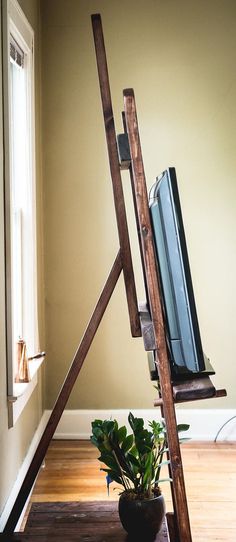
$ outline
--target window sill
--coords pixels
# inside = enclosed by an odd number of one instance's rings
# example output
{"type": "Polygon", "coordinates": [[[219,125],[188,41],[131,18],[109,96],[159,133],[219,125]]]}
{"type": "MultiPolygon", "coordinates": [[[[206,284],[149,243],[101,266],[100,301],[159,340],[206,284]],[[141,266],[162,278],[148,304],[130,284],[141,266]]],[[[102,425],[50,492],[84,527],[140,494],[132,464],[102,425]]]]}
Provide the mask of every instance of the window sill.
{"type": "Polygon", "coordinates": [[[27,383],[14,383],[13,388],[13,395],[8,396],[8,422],[9,428],[13,427],[25,407],[31,396],[37,384],[38,380],[37,374],[39,369],[44,361],[45,355],[37,359],[29,361],[29,367],[31,380],[27,383]]]}

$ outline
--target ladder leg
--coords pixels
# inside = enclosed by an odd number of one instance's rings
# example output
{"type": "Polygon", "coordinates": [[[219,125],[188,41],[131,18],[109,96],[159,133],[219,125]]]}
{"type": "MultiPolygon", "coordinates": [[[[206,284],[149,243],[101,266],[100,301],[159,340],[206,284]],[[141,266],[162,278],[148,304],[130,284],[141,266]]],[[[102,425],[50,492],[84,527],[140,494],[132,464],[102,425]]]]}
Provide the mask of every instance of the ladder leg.
{"type": "MultiPolygon", "coordinates": [[[[171,398],[169,404],[167,402],[168,398],[170,398],[171,390],[169,391],[166,386],[165,396],[166,400],[166,404],[164,408],[164,417],[166,425],[170,462],[170,469],[173,482],[172,481],[171,485],[174,513],[174,528],[177,529],[177,534],[179,542],[191,542],[192,539],[191,534],[186,493],[185,486],[183,468],[180,447],[177,429],[177,425],[174,406],[171,403],[171,398]]],[[[164,389],[163,384],[161,389],[164,389]]]]}
{"type": "Polygon", "coordinates": [[[44,458],[47,450],[68,400],[71,392],[92,342],[110,299],[122,270],[122,264],[120,251],[119,251],[109,275],[83,337],[77,350],[63,385],[56,401],[52,412],[29,468],[15,502],[3,532],[8,535],[13,532],[23,509],[44,458]]]}
{"type": "Polygon", "coordinates": [[[142,158],[134,93],[132,89],[128,89],[124,91],[124,104],[126,123],[129,140],[130,151],[134,183],[134,194],[138,215],[146,277],[150,309],[157,352],[158,354],[158,370],[160,382],[164,416],[166,425],[168,445],[171,464],[171,471],[173,482],[173,501],[178,529],[179,537],[179,542],[192,542],[184,480],[183,471],[177,427],[171,382],[169,362],[166,344],[164,323],[161,302],[158,273],[153,241],[145,176],[142,158]]]}

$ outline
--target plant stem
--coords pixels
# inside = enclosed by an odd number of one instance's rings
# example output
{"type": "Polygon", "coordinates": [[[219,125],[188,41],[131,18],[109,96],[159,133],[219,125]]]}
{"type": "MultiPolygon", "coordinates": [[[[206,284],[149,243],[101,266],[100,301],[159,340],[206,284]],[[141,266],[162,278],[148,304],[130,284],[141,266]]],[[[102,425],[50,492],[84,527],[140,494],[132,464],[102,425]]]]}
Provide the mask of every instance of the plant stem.
{"type": "Polygon", "coordinates": [[[120,464],[115,451],[113,449],[112,452],[116,461],[117,464],[120,471],[122,482],[124,487],[126,491],[130,489],[129,486],[129,484],[127,484],[128,480],[126,478],[123,473],[123,471],[120,464]]]}

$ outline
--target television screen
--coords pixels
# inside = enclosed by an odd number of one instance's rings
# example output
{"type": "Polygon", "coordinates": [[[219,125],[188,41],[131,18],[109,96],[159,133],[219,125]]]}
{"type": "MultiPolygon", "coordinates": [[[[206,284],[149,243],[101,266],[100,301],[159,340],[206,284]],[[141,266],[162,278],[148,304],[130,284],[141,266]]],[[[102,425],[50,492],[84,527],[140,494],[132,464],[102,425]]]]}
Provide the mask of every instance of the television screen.
{"type": "MultiPolygon", "coordinates": [[[[174,374],[181,375],[188,373],[196,374],[205,371],[209,363],[203,352],[195,303],[188,256],[179,196],[175,168],[169,168],[160,175],[150,190],[149,201],[152,226],[156,252],[159,268],[164,312],[171,367],[174,374]]],[[[215,373],[211,367],[207,374],[215,373]]]]}

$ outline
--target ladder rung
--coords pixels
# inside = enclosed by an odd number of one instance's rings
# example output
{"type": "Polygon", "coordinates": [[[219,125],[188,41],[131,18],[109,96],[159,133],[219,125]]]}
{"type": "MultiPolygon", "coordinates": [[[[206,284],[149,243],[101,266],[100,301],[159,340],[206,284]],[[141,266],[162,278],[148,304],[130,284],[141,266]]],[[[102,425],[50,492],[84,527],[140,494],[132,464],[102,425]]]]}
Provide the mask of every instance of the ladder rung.
{"type": "MultiPolygon", "coordinates": [[[[208,375],[200,378],[191,379],[183,381],[173,382],[172,386],[173,390],[173,398],[175,403],[187,402],[191,401],[211,398],[222,397],[228,395],[225,389],[216,390],[208,375]]],[[[164,403],[161,398],[154,401],[154,406],[160,406],[164,403]]]]}

